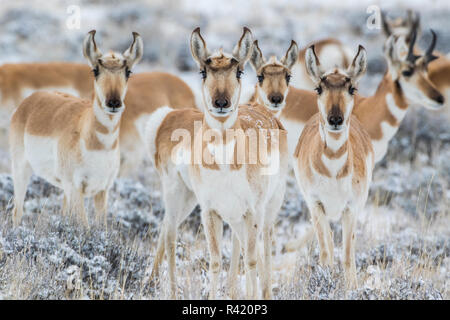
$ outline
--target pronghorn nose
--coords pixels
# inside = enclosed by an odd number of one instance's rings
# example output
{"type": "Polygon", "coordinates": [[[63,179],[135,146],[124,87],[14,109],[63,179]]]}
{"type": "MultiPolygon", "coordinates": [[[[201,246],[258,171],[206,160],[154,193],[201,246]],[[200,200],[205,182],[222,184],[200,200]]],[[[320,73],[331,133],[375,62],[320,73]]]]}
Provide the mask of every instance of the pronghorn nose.
{"type": "Polygon", "coordinates": [[[328,117],[328,121],[330,125],[335,126],[342,125],[343,121],[343,120],[342,116],[338,115],[332,115],[328,117]]]}
{"type": "Polygon", "coordinates": [[[440,96],[436,96],[438,97],[435,99],[439,104],[443,104],[445,100],[443,96],[442,95],[438,95],[440,96]]]}
{"type": "Polygon", "coordinates": [[[219,98],[221,99],[216,99],[215,102],[214,101],[216,107],[221,108],[226,108],[228,105],[229,104],[227,99],[223,98],[219,98]]]}
{"type": "Polygon", "coordinates": [[[109,99],[106,104],[108,107],[113,108],[119,108],[121,105],[121,100],[117,99],[109,99]]]}
{"type": "Polygon", "coordinates": [[[283,100],[283,96],[280,94],[275,94],[270,97],[270,101],[275,104],[278,104],[282,102],[283,100]]]}

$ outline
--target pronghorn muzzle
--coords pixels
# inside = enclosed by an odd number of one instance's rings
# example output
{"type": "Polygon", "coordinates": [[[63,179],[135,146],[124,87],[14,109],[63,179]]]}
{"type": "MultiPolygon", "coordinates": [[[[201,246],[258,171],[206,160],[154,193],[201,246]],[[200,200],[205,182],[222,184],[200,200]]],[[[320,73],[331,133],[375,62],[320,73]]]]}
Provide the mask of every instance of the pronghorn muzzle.
{"type": "Polygon", "coordinates": [[[332,129],[336,130],[340,130],[343,123],[343,121],[344,117],[342,112],[338,106],[334,105],[333,106],[328,114],[327,120],[332,129]]]}

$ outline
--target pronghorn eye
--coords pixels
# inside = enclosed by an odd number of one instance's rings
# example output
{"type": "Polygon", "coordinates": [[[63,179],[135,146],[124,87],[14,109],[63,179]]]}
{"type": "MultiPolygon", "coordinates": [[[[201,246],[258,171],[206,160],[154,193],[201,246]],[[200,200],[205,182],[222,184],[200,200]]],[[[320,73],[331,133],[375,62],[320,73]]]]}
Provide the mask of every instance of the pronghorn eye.
{"type": "Polygon", "coordinates": [[[258,75],[257,77],[259,82],[262,84],[262,83],[264,79],[264,75],[260,74],[262,75],[258,75]]]}
{"type": "Polygon", "coordinates": [[[402,73],[403,76],[408,77],[412,76],[412,75],[414,71],[413,69],[407,69],[409,70],[404,70],[402,73]]]}
{"type": "Polygon", "coordinates": [[[128,69],[128,66],[125,71],[126,76],[127,80],[130,76],[132,72],[130,72],[132,71],[128,69]]]}
{"type": "Polygon", "coordinates": [[[95,77],[98,77],[99,73],[99,69],[97,65],[92,71],[95,77]]]}
{"type": "Polygon", "coordinates": [[[354,95],[356,90],[358,89],[354,88],[356,87],[350,86],[348,91],[350,95],[354,95]]]}
{"type": "Polygon", "coordinates": [[[239,79],[240,79],[243,73],[244,72],[238,69],[237,72],[236,76],[238,80],[239,79]]]}
{"type": "Polygon", "coordinates": [[[290,74],[286,74],[286,81],[288,85],[291,79],[291,75],[290,74]]]}
{"type": "Polygon", "coordinates": [[[322,92],[322,88],[323,87],[319,86],[314,89],[317,93],[319,96],[322,92]]]}
{"type": "Polygon", "coordinates": [[[206,79],[207,73],[206,75],[206,70],[204,69],[205,70],[201,70],[200,72],[202,79],[206,79]]]}

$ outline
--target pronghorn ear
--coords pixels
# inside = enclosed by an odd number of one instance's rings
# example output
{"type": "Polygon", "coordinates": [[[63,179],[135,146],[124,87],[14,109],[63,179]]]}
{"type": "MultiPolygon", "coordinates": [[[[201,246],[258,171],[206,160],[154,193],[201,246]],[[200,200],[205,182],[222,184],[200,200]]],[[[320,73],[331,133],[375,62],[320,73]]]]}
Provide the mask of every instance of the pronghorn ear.
{"type": "Polygon", "coordinates": [[[354,82],[358,82],[365,72],[367,67],[367,57],[365,48],[363,46],[359,45],[357,54],[356,55],[348,69],[348,73],[354,82]]]}
{"type": "Polygon", "coordinates": [[[200,27],[197,27],[192,33],[190,42],[191,52],[192,55],[194,59],[197,63],[200,69],[201,68],[202,68],[206,60],[209,55],[206,45],[206,43],[200,33],[200,27]]]}
{"type": "Polygon", "coordinates": [[[291,69],[297,61],[298,57],[298,47],[295,41],[293,39],[289,48],[286,53],[285,57],[282,58],[281,61],[282,64],[289,69],[291,69]]]}
{"type": "Polygon", "coordinates": [[[317,57],[315,52],[314,45],[312,45],[306,50],[305,55],[305,63],[307,72],[310,77],[315,84],[318,84],[323,73],[321,70],[320,65],[319,59],[317,57]]]}
{"type": "Polygon", "coordinates": [[[133,37],[133,41],[129,48],[125,51],[123,55],[127,61],[127,64],[130,69],[136,64],[140,61],[143,55],[143,42],[141,36],[136,32],[132,33],[133,37]]]}
{"type": "Polygon", "coordinates": [[[238,60],[241,67],[243,67],[252,54],[252,50],[253,38],[251,31],[246,27],[243,28],[243,33],[238,43],[233,50],[233,54],[234,58],[238,60]]]}
{"type": "Polygon", "coordinates": [[[96,30],[93,30],[88,33],[83,42],[83,53],[85,57],[88,61],[91,67],[94,68],[98,65],[98,60],[102,55],[101,51],[99,50],[95,41],[95,38],[96,30]]]}
{"type": "Polygon", "coordinates": [[[265,64],[265,60],[263,55],[258,45],[258,40],[255,40],[253,43],[252,51],[250,59],[250,63],[256,72],[265,64]]]}

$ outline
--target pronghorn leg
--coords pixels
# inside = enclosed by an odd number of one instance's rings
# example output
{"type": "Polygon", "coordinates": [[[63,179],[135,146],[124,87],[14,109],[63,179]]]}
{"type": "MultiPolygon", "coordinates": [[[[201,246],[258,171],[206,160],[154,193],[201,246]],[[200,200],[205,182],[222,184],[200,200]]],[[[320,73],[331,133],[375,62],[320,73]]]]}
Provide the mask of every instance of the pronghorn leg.
{"type": "Polygon", "coordinates": [[[332,234],[330,226],[328,220],[321,204],[315,204],[311,211],[312,222],[315,230],[317,239],[319,244],[320,252],[320,264],[331,267],[333,266],[333,256],[334,248],[332,234]]]}
{"type": "Polygon", "coordinates": [[[262,275],[263,299],[272,299],[272,279],[271,275],[272,271],[272,246],[273,228],[272,224],[265,224],[263,228],[264,257],[262,269],[262,275]]]}
{"type": "Polygon", "coordinates": [[[217,286],[221,269],[221,243],[223,231],[223,223],[221,218],[215,211],[209,210],[203,210],[202,213],[202,221],[205,228],[206,239],[207,239],[210,255],[209,271],[210,275],[210,286],[209,299],[216,299],[217,286]]]}
{"type": "Polygon", "coordinates": [[[75,213],[82,222],[85,227],[87,228],[89,227],[88,218],[85,210],[84,201],[84,197],[82,192],[73,188],[68,193],[68,204],[69,202],[68,209],[69,215],[70,217],[75,213]]]}
{"type": "Polygon", "coordinates": [[[104,190],[99,192],[94,196],[94,203],[96,219],[98,223],[102,224],[103,223],[106,227],[107,223],[107,211],[108,191],[104,190]]]}
{"type": "Polygon", "coordinates": [[[229,295],[231,299],[237,299],[238,291],[238,290],[236,286],[237,282],[237,277],[239,272],[239,268],[240,250],[241,246],[239,241],[233,231],[232,236],[232,252],[229,272],[228,273],[228,277],[227,281],[228,285],[229,295]]]}
{"type": "Polygon", "coordinates": [[[17,227],[20,223],[22,218],[23,212],[24,199],[26,194],[27,186],[32,173],[29,165],[24,158],[16,159],[16,157],[12,157],[12,173],[14,188],[14,205],[12,218],[14,227],[17,227]]]}
{"type": "Polygon", "coordinates": [[[251,285],[249,287],[247,284],[247,299],[257,299],[257,269],[256,271],[257,263],[257,248],[256,244],[258,227],[255,221],[254,213],[248,210],[244,218],[245,225],[244,242],[244,261],[246,265],[246,272],[248,275],[247,280],[250,280],[251,285]]]}
{"type": "Polygon", "coordinates": [[[158,242],[156,255],[151,276],[151,278],[158,274],[159,267],[163,257],[165,251],[168,262],[170,286],[170,299],[176,299],[177,284],[176,277],[176,259],[175,255],[177,231],[178,227],[192,211],[196,203],[195,196],[185,185],[178,175],[174,176],[162,176],[162,186],[164,197],[165,214],[158,242]]]}
{"type": "Polygon", "coordinates": [[[352,288],[352,289],[357,287],[357,278],[355,258],[355,233],[356,217],[354,213],[348,209],[346,209],[343,214],[342,221],[342,232],[344,255],[344,267],[346,280],[348,288],[352,288]]]}

